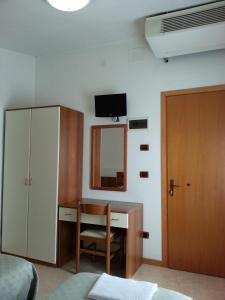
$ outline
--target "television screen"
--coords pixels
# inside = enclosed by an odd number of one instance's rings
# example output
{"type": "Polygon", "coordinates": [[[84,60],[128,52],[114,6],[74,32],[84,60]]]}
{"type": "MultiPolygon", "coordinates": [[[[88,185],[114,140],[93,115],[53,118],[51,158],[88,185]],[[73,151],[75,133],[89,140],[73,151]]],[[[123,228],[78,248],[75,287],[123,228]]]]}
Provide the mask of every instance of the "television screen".
{"type": "Polygon", "coordinates": [[[95,96],[95,116],[98,117],[114,117],[125,116],[127,115],[126,98],[126,94],[124,93],[122,94],[100,95],[95,96]]]}

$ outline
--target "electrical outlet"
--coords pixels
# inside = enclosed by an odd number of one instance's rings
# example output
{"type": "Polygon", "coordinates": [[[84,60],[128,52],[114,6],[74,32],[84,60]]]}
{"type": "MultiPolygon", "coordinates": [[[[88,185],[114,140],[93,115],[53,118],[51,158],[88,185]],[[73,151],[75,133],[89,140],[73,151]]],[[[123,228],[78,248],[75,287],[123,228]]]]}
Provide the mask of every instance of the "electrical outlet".
{"type": "Polygon", "coordinates": [[[140,178],[148,178],[149,176],[149,172],[147,171],[140,171],[140,178]]]}
{"type": "Polygon", "coordinates": [[[149,232],[143,231],[143,238],[145,239],[149,239],[149,232]]]}
{"type": "Polygon", "coordinates": [[[141,144],[140,147],[140,151],[149,151],[149,145],[147,144],[141,144]]]}

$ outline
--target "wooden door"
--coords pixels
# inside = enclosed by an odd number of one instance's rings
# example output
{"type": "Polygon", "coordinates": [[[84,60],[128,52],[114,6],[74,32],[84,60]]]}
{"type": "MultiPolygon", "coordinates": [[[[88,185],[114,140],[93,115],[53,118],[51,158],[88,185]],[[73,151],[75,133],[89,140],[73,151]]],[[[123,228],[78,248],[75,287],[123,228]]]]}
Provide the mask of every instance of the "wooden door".
{"type": "Polygon", "coordinates": [[[60,113],[60,107],[48,108],[32,109],[31,144],[30,174],[31,180],[29,195],[28,237],[28,257],[31,258],[51,263],[56,263],[57,222],[58,200],[58,179],[59,157],[59,145],[60,113]]]}
{"type": "Polygon", "coordinates": [[[5,128],[4,166],[3,183],[3,202],[2,225],[2,251],[22,256],[26,256],[27,250],[27,225],[28,203],[28,190],[29,166],[30,144],[30,128],[31,110],[27,109],[28,110],[6,111],[5,128]]]}
{"type": "Polygon", "coordinates": [[[220,90],[198,90],[175,95],[168,95],[166,98],[166,116],[167,120],[166,124],[167,142],[167,186],[169,192],[171,180],[180,187],[174,187],[174,195],[168,194],[168,261],[169,267],[182,270],[225,277],[225,156],[225,88],[220,90]]]}

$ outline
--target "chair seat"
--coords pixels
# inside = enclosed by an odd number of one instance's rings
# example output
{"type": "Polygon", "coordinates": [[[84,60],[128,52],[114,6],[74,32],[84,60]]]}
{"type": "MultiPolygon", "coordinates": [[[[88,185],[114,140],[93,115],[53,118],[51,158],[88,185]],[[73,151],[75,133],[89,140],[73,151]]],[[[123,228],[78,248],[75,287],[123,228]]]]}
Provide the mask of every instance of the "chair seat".
{"type": "MultiPolygon", "coordinates": [[[[80,236],[83,237],[90,237],[95,238],[106,239],[106,231],[97,229],[88,229],[81,232],[80,236]]],[[[114,235],[114,232],[111,231],[110,236],[111,239],[114,235]]]]}

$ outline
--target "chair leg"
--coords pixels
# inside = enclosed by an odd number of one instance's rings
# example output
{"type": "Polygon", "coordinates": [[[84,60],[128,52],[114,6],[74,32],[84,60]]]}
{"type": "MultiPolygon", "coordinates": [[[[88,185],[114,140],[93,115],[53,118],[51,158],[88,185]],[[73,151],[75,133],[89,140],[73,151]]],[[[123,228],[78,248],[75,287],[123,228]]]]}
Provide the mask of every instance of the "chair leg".
{"type": "Polygon", "coordinates": [[[76,250],[76,273],[79,273],[80,271],[80,241],[77,241],[76,250]]]}
{"type": "Polygon", "coordinates": [[[76,231],[76,273],[79,273],[80,271],[80,246],[81,248],[80,233],[81,228],[80,217],[81,212],[80,209],[80,205],[78,202],[77,214],[76,231]]]}
{"type": "Polygon", "coordinates": [[[77,254],[76,257],[76,273],[79,273],[80,271],[80,254],[77,254]]]}
{"type": "Polygon", "coordinates": [[[110,274],[110,270],[111,256],[110,258],[111,253],[110,246],[110,242],[106,243],[106,273],[110,274]]]}
{"type": "Polygon", "coordinates": [[[106,273],[109,274],[110,274],[110,255],[106,255],[106,273]]]}

